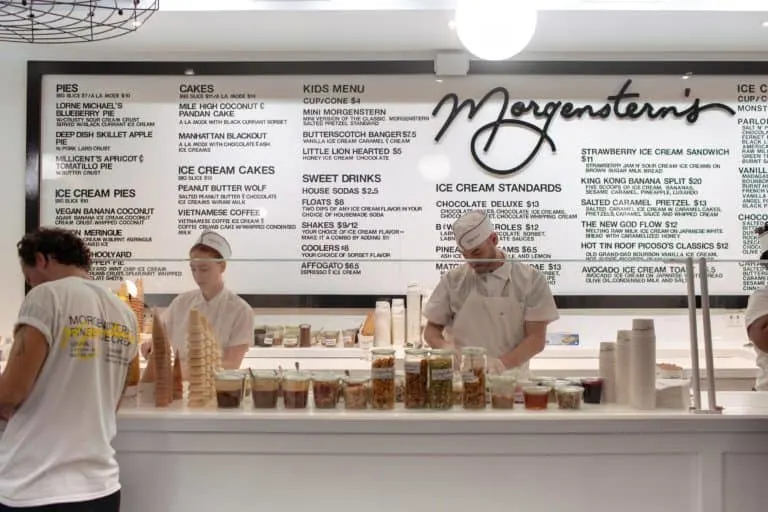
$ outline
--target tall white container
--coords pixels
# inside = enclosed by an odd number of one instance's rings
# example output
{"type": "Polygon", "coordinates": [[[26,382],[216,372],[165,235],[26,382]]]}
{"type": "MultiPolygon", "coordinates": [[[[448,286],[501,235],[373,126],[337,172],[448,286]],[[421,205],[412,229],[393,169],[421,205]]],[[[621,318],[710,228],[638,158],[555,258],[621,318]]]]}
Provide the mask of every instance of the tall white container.
{"type": "Polygon", "coordinates": [[[603,380],[603,403],[616,403],[616,358],[615,356],[616,342],[601,342],[600,346],[599,365],[599,372],[600,376],[603,380]]]}
{"type": "Polygon", "coordinates": [[[651,410],[656,408],[656,343],[653,319],[634,319],[630,342],[630,381],[629,392],[630,406],[635,409],[642,410],[651,410]]]}
{"type": "Polygon", "coordinates": [[[396,347],[404,347],[406,339],[406,311],[404,299],[392,299],[391,313],[392,329],[391,335],[392,341],[392,345],[396,347]]]}
{"type": "Polygon", "coordinates": [[[374,316],[374,347],[390,347],[392,344],[391,329],[391,309],[389,301],[377,301],[374,316]]]}
{"type": "Polygon", "coordinates": [[[421,318],[422,296],[420,286],[416,283],[412,283],[408,285],[406,299],[406,344],[411,347],[419,348],[421,345],[421,318]]]}
{"type": "Polygon", "coordinates": [[[630,354],[631,330],[618,330],[616,337],[615,362],[615,380],[616,402],[620,405],[629,405],[629,390],[630,354]]]}

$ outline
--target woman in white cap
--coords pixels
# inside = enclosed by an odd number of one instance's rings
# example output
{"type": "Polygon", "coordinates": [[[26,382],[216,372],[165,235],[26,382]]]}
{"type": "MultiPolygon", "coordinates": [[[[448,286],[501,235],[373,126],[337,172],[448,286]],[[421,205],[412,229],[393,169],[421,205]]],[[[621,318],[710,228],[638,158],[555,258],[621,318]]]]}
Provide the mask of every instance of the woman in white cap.
{"type": "MultiPolygon", "coordinates": [[[[768,287],[754,291],[749,299],[745,319],[748,336],[754,347],[757,357],[758,374],[755,389],[759,391],[768,391],[768,287]]],[[[768,260],[768,223],[767,223],[756,230],[760,248],[760,260],[768,260]]]]}
{"type": "Polygon", "coordinates": [[[529,265],[520,262],[506,261],[506,256],[498,247],[498,237],[486,212],[475,210],[464,215],[453,223],[453,230],[457,245],[467,263],[444,274],[425,307],[425,316],[428,321],[424,336],[428,344],[434,348],[447,348],[455,350],[469,346],[485,347],[489,358],[489,373],[500,373],[507,369],[518,368],[527,373],[529,360],[543,350],[546,344],[547,325],[560,318],[549,286],[544,275],[529,265]]]}
{"type": "MultiPolygon", "coordinates": [[[[222,350],[222,368],[227,369],[239,369],[243,359],[253,340],[253,311],[249,304],[233,292],[226,288],[223,277],[226,269],[226,260],[231,257],[231,247],[224,237],[213,231],[205,231],[198,239],[189,252],[191,272],[198,288],[178,295],[171,303],[162,316],[172,348],[180,351],[182,361],[186,362],[186,348],[189,314],[192,309],[196,309],[208,319],[222,350]]],[[[147,343],[141,347],[144,354],[148,355],[150,347],[147,343]]]]}

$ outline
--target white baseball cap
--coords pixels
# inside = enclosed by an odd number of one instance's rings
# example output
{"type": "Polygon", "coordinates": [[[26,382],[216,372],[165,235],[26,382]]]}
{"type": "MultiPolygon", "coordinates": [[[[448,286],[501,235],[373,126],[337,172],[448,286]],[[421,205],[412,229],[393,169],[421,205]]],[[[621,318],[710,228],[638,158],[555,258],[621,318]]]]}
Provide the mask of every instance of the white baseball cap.
{"type": "Polygon", "coordinates": [[[486,212],[481,210],[474,210],[465,214],[454,222],[453,227],[453,232],[457,244],[463,251],[471,250],[477,247],[487,240],[494,231],[493,226],[486,212]]]}
{"type": "Polygon", "coordinates": [[[232,253],[230,245],[224,237],[213,231],[205,231],[200,236],[194,246],[201,245],[210,248],[216,251],[221,255],[223,259],[229,259],[232,253]]]}

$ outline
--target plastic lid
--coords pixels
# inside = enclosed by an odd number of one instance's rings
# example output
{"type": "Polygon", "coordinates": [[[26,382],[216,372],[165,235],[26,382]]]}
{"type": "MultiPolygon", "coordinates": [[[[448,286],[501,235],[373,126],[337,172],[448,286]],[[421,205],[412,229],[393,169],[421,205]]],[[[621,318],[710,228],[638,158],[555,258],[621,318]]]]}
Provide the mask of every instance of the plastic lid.
{"type": "Polygon", "coordinates": [[[581,394],[584,392],[584,388],[579,386],[564,386],[559,388],[558,388],[557,392],[560,393],[576,393],[581,394]]]}
{"type": "Polygon", "coordinates": [[[550,389],[544,386],[528,386],[523,388],[524,393],[539,395],[549,394],[550,389]]]}
{"type": "Polygon", "coordinates": [[[308,372],[292,370],[287,370],[284,375],[284,379],[293,381],[297,380],[301,381],[302,380],[308,380],[312,377],[308,372]]]}
{"type": "Polygon", "coordinates": [[[330,382],[337,381],[341,378],[339,375],[333,372],[316,372],[312,374],[312,379],[316,381],[323,382],[330,382]]]}
{"type": "Polygon", "coordinates": [[[633,319],[632,326],[632,330],[638,330],[642,331],[647,330],[654,330],[654,319],[633,319]]]}
{"type": "Polygon", "coordinates": [[[392,355],[395,353],[395,349],[391,348],[375,348],[371,350],[372,355],[388,355],[386,356],[392,355]]]}
{"type": "Polygon", "coordinates": [[[270,370],[252,370],[249,372],[252,378],[261,379],[278,379],[279,377],[274,371],[270,370]]]}
{"type": "Polygon", "coordinates": [[[228,380],[235,381],[244,379],[244,376],[242,372],[238,370],[224,370],[215,373],[215,378],[219,380],[228,380]]]}
{"type": "Polygon", "coordinates": [[[466,347],[462,348],[462,354],[464,354],[472,356],[476,356],[483,355],[486,353],[486,349],[482,347],[466,347]]]}
{"type": "Polygon", "coordinates": [[[350,376],[345,379],[345,380],[347,384],[356,385],[362,385],[370,381],[370,377],[360,376],[350,376]]]}
{"type": "Polygon", "coordinates": [[[407,355],[414,356],[424,356],[427,354],[427,350],[423,349],[410,348],[405,350],[405,354],[407,355]]]}
{"type": "Polygon", "coordinates": [[[434,356],[451,356],[453,353],[453,351],[449,349],[433,349],[429,352],[434,356]]]}
{"type": "Polygon", "coordinates": [[[493,386],[493,383],[506,384],[513,385],[517,383],[517,379],[516,376],[507,374],[503,374],[497,375],[490,376],[489,380],[493,386]]]}

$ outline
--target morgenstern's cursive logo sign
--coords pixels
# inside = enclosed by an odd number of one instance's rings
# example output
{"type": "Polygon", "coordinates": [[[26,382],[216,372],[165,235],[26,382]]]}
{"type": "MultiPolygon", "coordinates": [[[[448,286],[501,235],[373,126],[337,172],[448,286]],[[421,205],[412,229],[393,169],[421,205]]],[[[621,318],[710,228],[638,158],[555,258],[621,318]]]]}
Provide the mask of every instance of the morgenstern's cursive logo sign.
{"type": "MultiPolygon", "coordinates": [[[[632,80],[628,78],[617,93],[606,98],[607,102],[601,106],[585,105],[577,106],[567,101],[549,101],[543,105],[534,100],[516,101],[510,105],[510,93],[508,89],[499,86],[490,90],[477,102],[473,99],[467,99],[459,103],[459,96],[454,93],[446,94],[437,104],[431,113],[433,117],[438,115],[447,102],[451,105],[450,113],[435,136],[435,142],[439,143],[464,109],[468,109],[467,119],[471,121],[492,98],[498,97],[501,101],[497,118],[479,128],[473,135],[470,142],[470,151],[477,164],[489,173],[500,176],[509,176],[522,170],[536,157],[546,142],[552,152],[556,152],[556,145],[549,133],[553,121],[558,116],[566,120],[588,118],[605,120],[612,117],[622,120],[636,120],[644,117],[653,120],[671,117],[679,119],[684,118],[689,124],[696,124],[702,113],[711,110],[718,110],[734,116],[736,112],[727,105],[720,103],[702,103],[701,99],[695,97],[688,107],[682,110],[676,105],[654,105],[648,102],[630,101],[641,97],[638,93],[630,92],[632,80]],[[538,138],[533,148],[524,160],[505,169],[494,168],[483,157],[492,147],[496,137],[500,130],[522,129],[533,132],[538,138]],[[544,119],[542,127],[520,118],[530,114],[536,119],[544,119]],[[482,148],[482,154],[478,149],[484,134],[488,137],[482,148]]],[[[687,87],[684,92],[685,98],[690,98],[691,90],[687,87]]]]}

